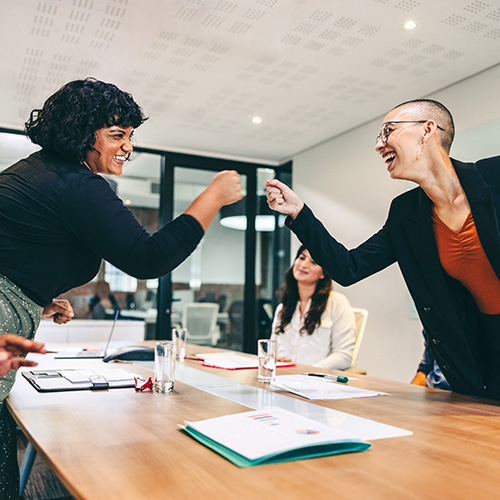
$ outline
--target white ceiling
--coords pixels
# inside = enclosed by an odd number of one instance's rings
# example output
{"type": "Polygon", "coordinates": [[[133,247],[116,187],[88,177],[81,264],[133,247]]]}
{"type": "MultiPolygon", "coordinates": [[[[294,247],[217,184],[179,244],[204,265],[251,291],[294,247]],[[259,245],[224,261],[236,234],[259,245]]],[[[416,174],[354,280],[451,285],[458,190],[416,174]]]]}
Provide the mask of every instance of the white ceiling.
{"type": "Polygon", "coordinates": [[[136,133],[138,146],[259,159],[273,163],[282,161],[305,149],[385,114],[387,110],[401,101],[424,96],[492,66],[500,63],[500,0],[63,0],[2,0],[1,35],[0,126],[21,129],[30,112],[68,80],[92,76],[111,82],[132,94],[150,118],[136,133]],[[418,25],[413,31],[403,30],[403,24],[412,18],[418,25]],[[250,123],[254,115],[263,117],[260,126],[250,123]]]}

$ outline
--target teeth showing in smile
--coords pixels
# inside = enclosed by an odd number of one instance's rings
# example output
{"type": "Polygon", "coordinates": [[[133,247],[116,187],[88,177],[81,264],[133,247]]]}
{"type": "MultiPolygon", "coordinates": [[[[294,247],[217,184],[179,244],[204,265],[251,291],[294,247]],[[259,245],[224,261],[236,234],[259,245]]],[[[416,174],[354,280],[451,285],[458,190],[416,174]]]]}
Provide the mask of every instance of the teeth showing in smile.
{"type": "Polygon", "coordinates": [[[126,155],[114,155],[114,158],[119,161],[127,161],[129,159],[130,155],[128,154],[126,155]]]}
{"type": "Polygon", "coordinates": [[[396,157],[395,153],[391,152],[384,156],[384,160],[387,164],[392,162],[395,158],[396,157]]]}

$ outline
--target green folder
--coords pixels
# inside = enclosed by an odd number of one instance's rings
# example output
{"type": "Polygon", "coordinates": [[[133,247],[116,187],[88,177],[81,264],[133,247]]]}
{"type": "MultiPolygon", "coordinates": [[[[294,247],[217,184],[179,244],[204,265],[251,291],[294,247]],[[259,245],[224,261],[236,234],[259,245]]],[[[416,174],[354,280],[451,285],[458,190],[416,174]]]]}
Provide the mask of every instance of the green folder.
{"type": "Polygon", "coordinates": [[[222,416],[195,422],[186,422],[182,428],[187,434],[240,467],[244,467],[340,454],[367,450],[371,445],[336,426],[327,425],[278,407],[274,407],[222,416]]]}
{"type": "Polygon", "coordinates": [[[320,457],[345,453],[358,452],[367,450],[372,444],[360,441],[334,442],[334,443],[310,445],[306,447],[297,448],[275,454],[266,455],[257,459],[249,459],[242,455],[222,445],[194,429],[189,426],[186,426],[182,429],[188,434],[206,446],[224,457],[239,467],[246,467],[305,459],[320,457]]]}

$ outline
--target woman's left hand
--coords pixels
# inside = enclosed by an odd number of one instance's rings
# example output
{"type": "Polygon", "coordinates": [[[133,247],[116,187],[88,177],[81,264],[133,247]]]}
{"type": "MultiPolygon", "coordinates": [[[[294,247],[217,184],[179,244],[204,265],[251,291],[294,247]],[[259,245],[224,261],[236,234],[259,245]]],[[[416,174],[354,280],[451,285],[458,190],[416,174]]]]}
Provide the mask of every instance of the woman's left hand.
{"type": "Polygon", "coordinates": [[[74,314],[73,308],[68,300],[59,299],[55,299],[52,303],[44,307],[42,314],[42,318],[53,319],[54,323],[59,324],[64,324],[68,322],[73,318],[74,314]]]}

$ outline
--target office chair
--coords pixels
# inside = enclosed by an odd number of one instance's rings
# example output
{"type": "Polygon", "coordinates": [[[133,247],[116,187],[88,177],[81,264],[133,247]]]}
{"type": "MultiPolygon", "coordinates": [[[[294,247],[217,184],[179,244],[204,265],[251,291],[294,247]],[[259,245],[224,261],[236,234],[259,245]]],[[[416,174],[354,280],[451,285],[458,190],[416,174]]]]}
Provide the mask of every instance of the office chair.
{"type": "Polygon", "coordinates": [[[184,305],[182,321],[183,327],[187,329],[187,342],[202,345],[207,345],[216,346],[220,337],[219,328],[217,324],[217,320],[219,308],[219,304],[215,303],[199,302],[189,303],[184,305]]]}
{"type": "Polygon", "coordinates": [[[352,357],[351,366],[346,370],[360,374],[366,374],[366,370],[358,368],[356,368],[356,365],[360,347],[363,337],[366,325],[368,314],[368,310],[360,308],[352,308],[355,316],[356,324],[355,339],[355,343],[352,357]]]}

